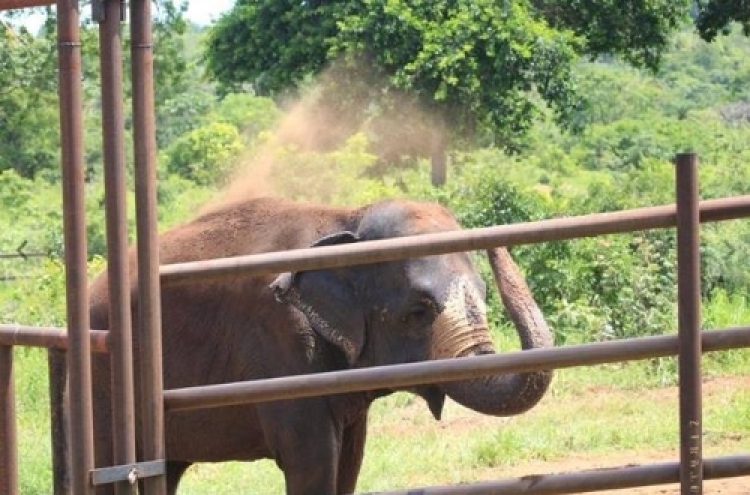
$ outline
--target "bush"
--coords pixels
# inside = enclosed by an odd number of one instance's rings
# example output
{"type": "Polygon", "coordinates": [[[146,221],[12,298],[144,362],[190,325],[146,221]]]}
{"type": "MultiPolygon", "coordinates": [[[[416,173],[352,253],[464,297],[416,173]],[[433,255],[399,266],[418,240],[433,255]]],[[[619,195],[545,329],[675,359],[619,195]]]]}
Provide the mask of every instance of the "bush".
{"type": "Polygon", "coordinates": [[[177,138],[166,152],[167,170],[171,173],[177,174],[202,186],[218,184],[232,169],[234,160],[243,148],[238,129],[231,124],[216,122],[195,129],[177,138]]]}

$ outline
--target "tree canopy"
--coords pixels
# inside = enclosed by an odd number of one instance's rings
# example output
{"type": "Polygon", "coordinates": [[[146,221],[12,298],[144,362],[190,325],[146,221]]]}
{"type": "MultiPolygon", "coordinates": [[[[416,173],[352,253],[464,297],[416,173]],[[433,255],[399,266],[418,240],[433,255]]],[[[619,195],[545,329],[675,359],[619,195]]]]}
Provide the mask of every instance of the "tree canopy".
{"type": "Polygon", "coordinates": [[[742,26],[745,36],[750,35],[750,4],[745,0],[696,0],[697,13],[696,20],[696,25],[702,38],[708,41],[714,40],[718,34],[728,34],[731,30],[731,22],[737,22],[742,26]]]}
{"type": "MultiPolygon", "coordinates": [[[[334,62],[357,69],[337,79],[347,83],[334,86],[333,92],[344,93],[354,76],[370,85],[369,99],[387,107],[393,95],[406,95],[445,120],[458,135],[480,135],[501,146],[512,149],[515,138],[525,133],[536,117],[551,107],[561,123],[568,123],[571,110],[579,104],[570,69],[578,56],[618,55],[635,65],[655,68],[673,30],[689,15],[688,0],[670,0],[623,2],[615,0],[532,0],[516,2],[492,0],[461,1],[373,0],[337,1],[242,0],[212,28],[207,42],[206,61],[208,74],[228,89],[250,84],[260,94],[277,94],[301,86],[308,76],[317,74],[334,62]]],[[[353,98],[336,98],[345,107],[353,98]]]]}

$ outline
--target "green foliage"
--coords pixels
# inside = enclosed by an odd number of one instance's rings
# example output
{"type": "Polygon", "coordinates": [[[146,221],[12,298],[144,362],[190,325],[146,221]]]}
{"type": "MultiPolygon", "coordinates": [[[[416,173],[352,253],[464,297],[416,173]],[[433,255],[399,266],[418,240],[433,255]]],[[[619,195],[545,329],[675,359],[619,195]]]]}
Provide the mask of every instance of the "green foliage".
{"type": "Polygon", "coordinates": [[[209,122],[222,122],[235,126],[246,139],[251,142],[258,138],[259,133],[271,130],[278,122],[281,116],[281,112],[274,102],[269,98],[256,96],[246,93],[231,93],[224,96],[205,119],[209,122]]]}
{"type": "MultiPolygon", "coordinates": [[[[577,56],[618,55],[633,65],[657,68],[670,36],[688,17],[690,3],[684,0],[626,3],[607,0],[594,0],[572,3],[553,0],[503,3],[492,0],[461,2],[450,0],[423,2],[409,0],[338,2],[241,1],[210,30],[206,45],[207,74],[228,90],[248,84],[262,94],[278,94],[302,87],[309,77],[331,69],[336,75],[325,80],[331,95],[326,102],[337,106],[337,112],[353,115],[359,122],[367,119],[373,111],[401,109],[404,100],[428,110],[432,118],[449,128],[456,136],[477,138],[516,151],[519,139],[551,109],[565,125],[575,125],[579,99],[572,68],[577,56]]],[[[436,151],[428,146],[418,151],[425,157],[436,151]]]]}
{"type": "Polygon", "coordinates": [[[174,142],[178,137],[195,129],[214,104],[215,96],[209,91],[198,88],[178,93],[163,102],[156,113],[157,141],[159,148],[164,149],[174,142]]]}
{"type": "Polygon", "coordinates": [[[25,177],[33,177],[41,170],[52,168],[57,164],[59,139],[56,129],[58,118],[56,110],[57,103],[54,70],[47,53],[51,48],[44,39],[36,38],[23,28],[17,29],[10,23],[0,22],[0,99],[0,172],[12,168],[25,177]]]}
{"type": "Polygon", "coordinates": [[[164,174],[158,179],[157,191],[159,221],[160,227],[167,228],[184,221],[194,215],[216,192],[213,186],[201,187],[191,180],[174,174],[164,174]]]}
{"type": "Polygon", "coordinates": [[[57,259],[49,259],[36,269],[24,272],[30,277],[20,279],[13,284],[12,290],[7,290],[2,302],[2,311],[5,322],[15,322],[29,325],[52,326],[65,326],[65,290],[64,267],[61,261],[57,259]]]}
{"type": "Polygon", "coordinates": [[[50,493],[52,484],[48,381],[46,370],[47,364],[47,354],[45,349],[22,347],[14,347],[16,391],[16,416],[18,431],[18,461],[20,493],[39,495],[50,493]]]}
{"type": "MultiPolygon", "coordinates": [[[[48,8],[46,21],[39,33],[33,35],[21,27],[16,27],[17,19],[0,23],[0,88],[4,88],[0,93],[0,170],[13,169],[25,177],[32,178],[43,175],[53,181],[59,180],[59,158],[60,140],[57,86],[57,45],[54,12],[48,8]]],[[[186,27],[183,17],[184,5],[179,7],[172,1],[158,1],[156,5],[153,28],[156,103],[159,125],[158,138],[161,144],[168,141],[174,132],[168,128],[171,123],[179,126],[183,122],[168,118],[174,101],[193,84],[188,74],[189,68],[183,55],[182,42],[186,27]]],[[[80,32],[81,44],[85,153],[87,179],[99,175],[102,168],[101,157],[99,50],[98,27],[90,21],[83,23],[80,32]]],[[[130,71],[124,71],[125,125],[130,125],[130,71]]],[[[122,28],[124,66],[130,66],[129,31],[122,28]]],[[[132,130],[126,127],[129,136],[132,130]]]]}
{"type": "Polygon", "coordinates": [[[195,129],[179,137],[174,142],[166,152],[167,168],[170,173],[178,174],[200,185],[218,184],[232,168],[233,160],[242,148],[239,132],[235,126],[226,123],[214,122],[195,129]]]}
{"type": "Polygon", "coordinates": [[[0,171],[0,190],[4,191],[1,198],[3,207],[9,210],[13,210],[24,207],[28,202],[32,195],[30,182],[19,175],[15,170],[9,169],[10,170],[0,171]]]}
{"type": "Polygon", "coordinates": [[[737,22],[741,24],[743,31],[745,35],[750,35],[750,12],[747,7],[746,3],[729,0],[701,0],[696,3],[698,13],[696,23],[699,32],[702,38],[708,41],[712,41],[720,34],[727,34],[731,29],[730,27],[732,22],[737,22]]]}
{"type": "Polygon", "coordinates": [[[666,0],[627,2],[621,2],[617,0],[581,0],[573,3],[563,0],[539,0],[531,2],[539,13],[554,27],[572,30],[584,43],[583,52],[594,58],[602,54],[615,55],[636,66],[644,66],[654,70],[658,67],[662,53],[667,48],[670,35],[687,19],[691,3],[686,0],[666,0]]]}
{"type": "Polygon", "coordinates": [[[19,246],[25,243],[27,252],[35,252],[48,253],[56,250],[56,244],[49,242],[52,230],[61,229],[62,212],[60,191],[57,186],[52,185],[42,179],[33,180],[22,177],[12,169],[0,173],[0,233],[0,252],[13,252],[19,246]]]}
{"type": "Polygon", "coordinates": [[[336,40],[331,42],[331,53],[357,59],[362,57],[374,64],[387,80],[387,85],[415,95],[423,107],[436,109],[457,132],[470,134],[479,129],[487,132],[500,144],[510,144],[516,136],[524,133],[547,104],[562,114],[575,104],[570,83],[570,66],[575,57],[576,39],[567,32],[552,30],[522,3],[501,4],[492,0],[468,3],[446,1],[423,3],[402,0],[390,2],[350,2],[344,17],[338,22],[339,32],[336,40]]]}
{"type": "Polygon", "coordinates": [[[336,21],[341,15],[343,2],[311,2],[303,3],[286,0],[261,2],[248,0],[237,1],[231,12],[221,17],[209,32],[206,42],[206,71],[226,88],[234,91],[249,82],[260,95],[278,91],[284,88],[297,86],[307,74],[319,72],[326,64],[328,39],[336,33],[336,21]]]}

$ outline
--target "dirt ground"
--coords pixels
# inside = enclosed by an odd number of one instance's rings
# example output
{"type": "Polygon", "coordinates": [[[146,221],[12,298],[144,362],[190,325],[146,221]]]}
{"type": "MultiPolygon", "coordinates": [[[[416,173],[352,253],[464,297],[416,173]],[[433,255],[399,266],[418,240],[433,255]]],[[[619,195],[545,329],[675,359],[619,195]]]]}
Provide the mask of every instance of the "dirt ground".
{"type": "MultiPolygon", "coordinates": [[[[524,476],[530,473],[566,473],[574,471],[649,464],[670,462],[674,462],[679,454],[675,452],[639,452],[636,459],[630,454],[609,454],[605,456],[575,456],[564,461],[544,462],[537,462],[516,466],[510,476],[524,476]]],[[[703,486],[703,494],[708,495],[750,495],[750,476],[727,478],[715,480],[705,480],[703,486]]],[[[703,385],[704,401],[711,400],[712,396],[726,389],[750,388],[750,377],[727,377],[706,380],[703,385]]],[[[593,492],[599,494],[624,495],[681,495],[680,484],[670,484],[645,487],[593,492]]],[[[657,391],[649,391],[653,394],[667,397],[670,401],[676,394],[677,390],[673,386],[657,391]]],[[[656,403],[662,397],[653,397],[656,403]]],[[[705,458],[711,456],[704,453],[705,458]]]]}
{"type": "MultiPolygon", "coordinates": [[[[628,466],[645,465],[676,462],[679,458],[678,445],[671,451],[653,451],[621,452],[602,454],[573,453],[565,459],[549,461],[532,461],[518,464],[502,472],[502,479],[548,474],[569,473],[584,470],[595,470],[628,466]]],[[[440,428],[445,432],[468,431],[482,428],[492,420],[452,404],[446,404],[451,413],[439,423],[428,421],[420,425],[417,429],[435,430],[440,428]]],[[[713,400],[719,400],[726,390],[750,390],[750,376],[732,376],[734,377],[706,378],[703,385],[703,399],[705,404],[713,400]]],[[[712,480],[704,480],[703,495],[750,495],[750,476],[712,480]]],[[[681,495],[679,483],[666,485],[591,492],[599,494],[624,495],[681,495]]],[[[645,395],[657,406],[676,401],[678,393],[676,386],[657,389],[645,390],[641,393],[645,395]]],[[[414,433],[413,416],[417,414],[421,404],[415,404],[409,407],[413,410],[403,413],[402,423],[390,423],[383,428],[392,431],[398,428],[406,436],[414,433]]],[[[596,396],[628,394],[632,392],[614,390],[603,388],[596,390],[596,396]]],[[[477,478],[487,480],[498,479],[497,470],[489,469],[483,473],[477,478]]],[[[714,457],[714,452],[707,452],[704,445],[704,458],[714,457]]],[[[744,455],[750,452],[731,452],[744,455]]],[[[722,456],[731,454],[723,450],[722,456]]]]}

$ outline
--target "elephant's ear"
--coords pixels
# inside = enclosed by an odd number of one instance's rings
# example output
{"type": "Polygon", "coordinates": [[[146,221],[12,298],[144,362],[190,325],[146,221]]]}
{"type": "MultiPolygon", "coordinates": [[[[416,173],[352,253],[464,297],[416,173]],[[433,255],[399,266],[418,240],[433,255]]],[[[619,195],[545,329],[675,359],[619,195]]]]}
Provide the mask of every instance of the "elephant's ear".
{"type": "MultiPolygon", "coordinates": [[[[342,350],[350,365],[354,365],[362,352],[365,340],[365,328],[364,315],[350,276],[352,270],[347,268],[296,272],[289,272],[279,275],[270,286],[277,301],[290,304],[298,309],[306,316],[314,330],[322,337],[342,350]]],[[[325,236],[310,246],[315,247],[356,242],[360,239],[355,233],[344,231],[325,236]]]]}

